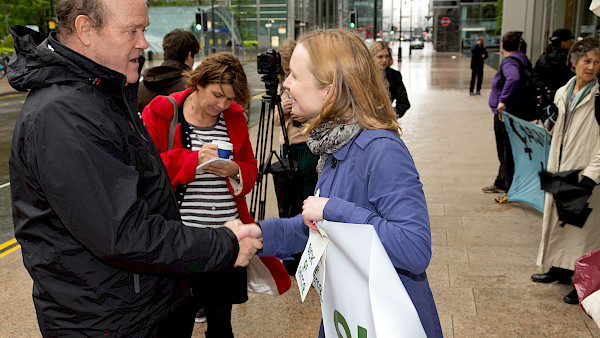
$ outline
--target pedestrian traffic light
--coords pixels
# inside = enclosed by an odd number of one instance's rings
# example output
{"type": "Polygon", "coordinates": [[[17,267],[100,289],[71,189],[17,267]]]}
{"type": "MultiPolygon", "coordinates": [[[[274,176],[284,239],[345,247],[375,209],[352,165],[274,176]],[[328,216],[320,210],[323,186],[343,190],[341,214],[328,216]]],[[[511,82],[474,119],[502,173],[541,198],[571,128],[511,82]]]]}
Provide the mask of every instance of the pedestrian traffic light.
{"type": "Polygon", "coordinates": [[[357,13],[358,12],[354,11],[350,13],[350,21],[349,25],[352,29],[356,27],[357,23],[357,13]]]}
{"type": "Polygon", "coordinates": [[[201,12],[197,12],[195,15],[196,17],[196,21],[195,28],[197,31],[201,31],[206,29],[206,23],[205,18],[206,20],[205,14],[202,10],[201,12]]]}

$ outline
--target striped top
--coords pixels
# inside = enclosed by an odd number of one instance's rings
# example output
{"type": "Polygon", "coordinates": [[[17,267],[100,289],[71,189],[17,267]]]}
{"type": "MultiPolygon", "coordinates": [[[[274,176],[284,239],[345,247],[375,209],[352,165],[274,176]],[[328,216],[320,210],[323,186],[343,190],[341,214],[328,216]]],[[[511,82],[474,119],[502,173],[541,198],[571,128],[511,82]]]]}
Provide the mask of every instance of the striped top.
{"type": "MultiPolygon", "coordinates": [[[[197,172],[193,182],[188,183],[185,195],[180,208],[180,211],[184,225],[196,227],[222,227],[225,221],[239,218],[236,204],[233,196],[229,190],[225,178],[213,174],[205,173],[199,174],[197,172]]],[[[190,125],[191,132],[190,135],[192,147],[191,151],[199,151],[203,144],[208,144],[215,140],[225,141],[230,142],[225,122],[221,113],[213,126],[205,127],[201,127],[190,125]]]]}

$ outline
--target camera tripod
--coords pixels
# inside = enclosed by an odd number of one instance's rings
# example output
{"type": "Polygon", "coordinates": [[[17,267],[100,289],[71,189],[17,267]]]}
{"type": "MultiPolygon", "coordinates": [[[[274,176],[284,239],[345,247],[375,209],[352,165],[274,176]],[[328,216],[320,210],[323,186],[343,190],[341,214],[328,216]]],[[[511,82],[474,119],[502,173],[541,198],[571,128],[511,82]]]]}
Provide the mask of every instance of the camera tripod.
{"type": "MultiPolygon", "coordinates": [[[[291,181],[295,179],[297,171],[297,167],[292,159],[289,144],[289,140],[284,120],[283,111],[281,105],[281,99],[277,93],[279,78],[275,75],[264,75],[261,79],[265,84],[267,92],[262,97],[255,156],[258,162],[258,174],[255,186],[253,187],[250,208],[250,214],[256,221],[264,219],[267,194],[267,178],[269,173],[273,173],[273,168],[271,162],[274,155],[291,181]],[[273,149],[274,125],[274,120],[275,108],[277,108],[279,115],[288,161],[283,161],[273,149]]],[[[280,218],[281,216],[281,200],[277,199],[280,205],[280,218]]]]}

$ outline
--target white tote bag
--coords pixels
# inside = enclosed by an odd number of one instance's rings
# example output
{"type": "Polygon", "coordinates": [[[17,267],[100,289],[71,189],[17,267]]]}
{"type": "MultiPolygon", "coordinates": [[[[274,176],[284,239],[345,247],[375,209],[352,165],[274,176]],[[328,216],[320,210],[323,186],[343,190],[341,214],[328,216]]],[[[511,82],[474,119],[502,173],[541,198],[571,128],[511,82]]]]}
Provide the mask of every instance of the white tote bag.
{"type": "MultiPolygon", "coordinates": [[[[324,255],[312,260],[320,262],[315,270],[313,284],[318,291],[322,288],[321,298],[323,319],[326,337],[370,337],[426,337],[425,333],[415,308],[372,225],[342,223],[323,221],[320,226],[328,241],[324,255]]],[[[300,259],[299,272],[304,268],[312,273],[309,260],[300,259]]],[[[320,246],[310,241],[320,241],[315,231],[307,244],[307,249],[320,246]]],[[[309,256],[306,249],[302,257],[309,256]]]]}

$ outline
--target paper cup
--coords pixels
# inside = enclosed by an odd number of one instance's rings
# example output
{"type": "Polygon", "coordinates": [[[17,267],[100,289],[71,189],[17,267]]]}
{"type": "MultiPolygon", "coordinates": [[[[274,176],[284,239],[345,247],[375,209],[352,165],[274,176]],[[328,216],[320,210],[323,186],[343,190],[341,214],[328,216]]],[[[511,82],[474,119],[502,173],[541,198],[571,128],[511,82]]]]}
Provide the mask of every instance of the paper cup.
{"type": "Polygon", "coordinates": [[[214,140],[213,142],[212,140],[212,144],[216,144],[218,147],[218,154],[219,158],[228,159],[229,159],[230,156],[233,150],[233,146],[230,142],[214,140]]]}

